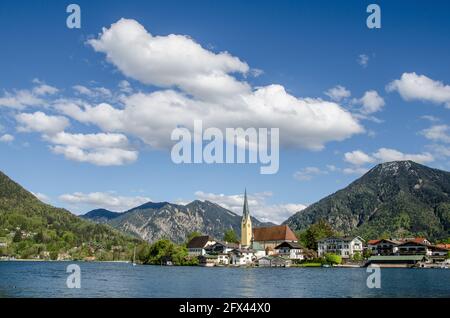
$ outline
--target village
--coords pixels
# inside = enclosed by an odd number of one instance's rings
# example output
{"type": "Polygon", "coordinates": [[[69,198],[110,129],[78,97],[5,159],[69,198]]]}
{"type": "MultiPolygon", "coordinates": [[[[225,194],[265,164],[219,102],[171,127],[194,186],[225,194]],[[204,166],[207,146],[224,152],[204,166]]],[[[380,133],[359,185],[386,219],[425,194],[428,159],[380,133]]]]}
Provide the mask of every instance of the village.
{"type": "Polygon", "coordinates": [[[321,266],[362,267],[372,265],[376,265],[380,267],[450,268],[450,244],[433,244],[427,239],[422,237],[379,239],[366,241],[359,236],[351,237],[327,237],[318,241],[317,252],[301,246],[294,232],[286,225],[253,228],[249,211],[247,197],[245,193],[241,229],[241,239],[239,244],[221,241],[207,235],[193,237],[188,243],[187,247],[189,256],[198,258],[200,266],[240,266],[249,267],[253,266],[264,267],[321,266]]]}

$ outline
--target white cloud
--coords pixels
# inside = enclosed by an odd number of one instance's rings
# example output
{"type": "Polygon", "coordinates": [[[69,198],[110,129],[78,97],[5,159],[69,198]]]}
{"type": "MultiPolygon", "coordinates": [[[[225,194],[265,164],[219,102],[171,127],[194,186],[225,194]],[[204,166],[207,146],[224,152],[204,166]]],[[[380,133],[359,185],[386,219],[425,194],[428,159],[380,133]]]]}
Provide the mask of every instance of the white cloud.
{"type": "Polygon", "coordinates": [[[366,67],[368,66],[369,58],[369,56],[365,54],[360,54],[357,59],[358,64],[365,68],[366,67]]]}
{"type": "Polygon", "coordinates": [[[126,136],[121,134],[109,134],[105,133],[91,134],[74,134],[63,132],[56,133],[58,134],[44,136],[44,138],[55,145],[50,147],[54,153],[64,155],[67,159],[82,162],[86,162],[101,166],[123,165],[133,162],[138,158],[138,151],[128,149],[128,140],[126,136]]]}
{"type": "Polygon", "coordinates": [[[0,142],[9,143],[13,141],[14,141],[15,137],[12,135],[8,134],[4,134],[0,136],[0,142]]]}
{"type": "MultiPolygon", "coordinates": [[[[294,203],[280,204],[274,204],[272,205],[267,203],[267,199],[271,197],[273,193],[267,192],[260,193],[248,194],[248,201],[250,214],[259,220],[265,222],[281,223],[282,222],[295,213],[306,208],[306,205],[294,203]]],[[[194,195],[201,200],[208,200],[213,202],[240,215],[242,215],[244,197],[242,194],[234,195],[230,195],[207,193],[198,190],[194,195]]]]}
{"type": "Polygon", "coordinates": [[[97,97],[108,97],[112,96],[112,92],[108,89],[103,87],[97,87],[89,88],[85,86],[81,85],[75,85],[72,87],[78,94],[85,95],[92,98],[97,97]]]}
{"type": "Polygon", "coordinates": [[[134,197],[116,195],[115,193],[107,192],[96,192],[88,193],[77,192],[70,194],[64,194],[59,196],[59,200],[76,207],[78,211],[84,208],[88,208],[92,209],[99,208],[103,208],[111,210],[120,212],[125,211],[143,204],[147,202],[151,201],[151,199],[147,197],[138,196],[134,197]]]}
{"type": "Polygon", "coordinates": [[[349,167],[345,168],[342,170],[344,174],[350,174],[361,175],[365,174],[369,170],[368,168],[360,167],[356,166],[358,167],[349,167]]]}
{"type": "Polygon", "coordinates": [[[356,174],[360,175],[366,173],[369,169],[363,166],[368,164],[388,162],[393,161],[402,161],[409,160],[414,161],[418,163],[426,163],[434,161],[434,157],[431,153],[427,152],[416,154],[409,154],[401,152],[395,149],[385,148],[379,148],[378,150],[370,155],[360,150],[356,150],[351,152],[344,153],[344,160],[353,166],[342,169],[343,174],[356,174]]]}
{"type": "Polygon", "coordinates": [[[448,107],[450,107],[450,85],[445,85],[443,82],[434,80],[424,75],[418,75],[415,72],[411,73],[403,73],[400,79],[395,80],[388,84],[386,88],[389,92],[397,91],[405,101],[419,100],[427,102],[432,102],[438,104],[444,104],[448,107]]]}
{"type": "Polygon", "coordinates": [[[232,76],[235,73],[245,74],[250,70],[247,64],[227,53],[215,53],[205,49],[188,37],[180,35],[154,36],[149,33],[137,21],[121,19],[108,29],[104,29],[98,38],[88,42],[97,51],[105,53],[108,60],[127,76],[145,83],[163,87],[177,87],[183,91],[162,90],[147,94],[139,93],[123,97],[122,102],[125,107],[117,108],[105,103],[96,106],[84,105],[66,105],[58,108],[65,114],[83,122],[98,125],[102,130],[110,132],[120,132],[134,135],[153,147],[160,148],[167,148],[171,146],[170,133],[177,126],[192,128],[194,119],[202,119],[205,127],[216,127],[222,129],[228,127],[257,128],[280,127],[281,145],[321,150],[326,142],[343,140],[364,130],[357,120],[347,111],[335,103],[309,98],[297,98],[287,93],[283,86],[277,85],[253,88],[247,83],[232,76]]]}
{"type": "Polygon", "coordinates": [[[356,150],[354,151],[345,153],[344,156],[344,161],[345,161],[352,164],[357,166],[366,164],[371,163],[372,163],[376,160],[374,158],[360,150],[356,150]]]}
{"type": "Polygon", "coordinates": [[[118,86],[120,90],[121,91],[125,93],[132,93],[133,90],[130,83],[128,81],[124,80],[123,80],[119,82],[118,86]]]}
{"type": "Polygon", "coordinates": [[[33,92],[34,94],[39,96],[52,95],[56,94],[59,90],[55,87],[45,84],[40,84],[40,85],[33,88],[33,92]]]}
{"type": "Polygon", "coordinates": [[[332,88],[323,93],[328,96],[334,101],[338,102],[342,100],[351,96],[351,92],[344,87],[339,85],[336,86],[332,88]]]}
{"type": "Polygon", "coordinates": [[[380,162],[398,161],[409,160],[414,161],[418,163],[425,163],[433,161],[434,157],[429,153],[425,152],[420,154],[406,154],[394,149],[384,148],[380,148],[377,152],[373,153],[373,157],[374,157],[380,162]]]}
{"type": "Polygon", "coordinates": [[[439,122],[440,120],[440,118],[430,115],[424,115],[419,118],[426,120],[427,120],[431,122],[439,122]]]}
{"type": "Polygon", "coordinates": [[[210,99],[215,96],[238,94],[250,91],[249,85],[244,82],[238,81],[228,74],[236,72],[246,74],[249,70],[249,66],[227,52],[222,52],[217,54],[207,50],[187,36],[171,34],[167,36],[152,36],[138,21],[121,18],[108,29],[104,28],[98,39],[92,39],[87,42],[97,51],[105,53],[108,61],[115,65],[125,75],[145,83],[165,87],[176,86],[197,97],[206,97],[210,99]]]}
{"type": "Polygon", "coordinates": [[[159,91],[150,94],[138,93],[123,98],[124,108],[120,109],[105,103],[96,106],[78,105],[72,102],[60,103],[57,107],[62,113],[84,123],[90,123],[98,125],[103,131],[128,133],[138,137],[146,143],[156,148],[169,148],[173,143],[170,139],[170,135],[173,129],[179,125],[192,129],[194,119],[202,119],[205,127],[216,127],[222,129],[229,127],[255,128],[280,127],[280,144],[290,147],[299,147],[316,150],[321,150],[326,142],[343,140],[354,134],[362,132],[363,129],[352,115],[334,103],[313,99],[299,99],[288,94],[281,85],[272,85],[260,88],[250,95],[242,96],[237,100],[231,100],[227,103],[218,104],[194,100],[182,94],[171,90],[159,91]]]}
{"type": "Polygon", "coordinates": [[[15,109],[22,109],[28,106],[41,106],[46,104],[45,101],[38,97],[28,90],[19,90],[12,93],[6,91],[0,99],[0,106],[8,107],[15,109]]]}
{"type": "Polygon", "coordinates": [[[47,115],[40,111],[33,113],[21,113],[15,116],[16,120],[19,125],[17,129],[22,132],[40,132],[48,134],[51,134],[62,131],[70,125],[69,121],[66,117],[60,116],[55,116],[47,115]]]}
{"type": "Polygon", "coordinates": [[[320,168],[316,167],[305,167],[294,173],[294,178],[300,181],[307,181],[311,180],[314,176],[326,174],[329,172],[327,171],[321,170],[320,168]]]}
{"type": "Polygon", "coordinates": [[[450,143],[450,127],[447,125],[435,125],[421,131],[422,136],[423,135],[428,139],[433,141],[438,142],[450,143]]]}
{"type": "Polygon", "coordinates": [[[373,90],[370,90],[365,92],[362,98],[353,100],[354,103],[362,105],[360,112],[365,115],[371,114],[377,112],[381,110],[385,104],[385,102],[383,98],[379,95],[377,91],[373,90]]]}

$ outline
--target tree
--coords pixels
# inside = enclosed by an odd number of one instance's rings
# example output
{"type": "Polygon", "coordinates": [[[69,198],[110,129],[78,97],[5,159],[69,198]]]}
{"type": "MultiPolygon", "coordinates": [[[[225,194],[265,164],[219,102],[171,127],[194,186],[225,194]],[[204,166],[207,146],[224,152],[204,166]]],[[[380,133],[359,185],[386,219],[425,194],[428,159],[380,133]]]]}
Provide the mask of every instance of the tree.
{"type": "Polygon", "coordinates": [[[16,230],[16,231],[13,238],[13,242],[16,243],[21,241],[22,239],[22,235],[20,230],[16,230]]]}
{"type": "Polygon", "coordinates": [[[359,261],[363,260],[363,257],[360,252],[355,252],[352,257],[353,260],[355,261],[359,261]]]}
{"type": "Polygon", "coordinates": [[[325,255],[325,259],[328,264],[334,265],[341,264],[342,262],[342,257],[338,255],[332,253],[328,253],[325,255]]]}
{"type": "Polygon", "coordinates": [[[239,241],[237,235],[233,229],[230,229],[225,231],[223,240],[226,242],[235,243],[239,243],[239,241]]]}
{"type": "Polygon", "coordinates": [[[322,219],[321,219],[316,223],[311,225],[304,231],[298,232],[298,237],[303,246],[310,249],[317,251],[317,244],[318,240],[328,237],[336,235],[336,233],[333,229],[329,223],[322,219]]]}

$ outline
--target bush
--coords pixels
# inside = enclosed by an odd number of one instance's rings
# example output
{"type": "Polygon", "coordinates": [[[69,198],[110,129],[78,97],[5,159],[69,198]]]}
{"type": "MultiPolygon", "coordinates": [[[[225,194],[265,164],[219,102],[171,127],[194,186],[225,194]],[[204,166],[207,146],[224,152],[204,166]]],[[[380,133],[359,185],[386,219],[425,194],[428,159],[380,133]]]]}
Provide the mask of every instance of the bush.
{"type": "Polygon", "coordinates": [[[338,255],[331,253],[329,253],[325,255],[325,259],[326,263],[333,265],[337,265],[342,263],[342,257],[338,255]]]}

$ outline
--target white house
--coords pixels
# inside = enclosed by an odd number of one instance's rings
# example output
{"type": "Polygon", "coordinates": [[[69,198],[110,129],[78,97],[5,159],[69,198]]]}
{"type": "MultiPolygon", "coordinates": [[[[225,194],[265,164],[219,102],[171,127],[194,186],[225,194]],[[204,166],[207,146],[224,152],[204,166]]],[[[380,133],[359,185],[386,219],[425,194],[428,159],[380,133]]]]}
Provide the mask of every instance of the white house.
{"type": "Polygon", "coordinates": [[[294,260],[302,260],[304,259],[303,248],[296,242],[283,242],[275,247],[276,252],[279,256],[294,260]]]}
{"type": "Polygon", "coordinates": [[[266,256],[257,260],[257,263],[259,267],[289,267],[291,264],[291,260],[288,259],[283,257],[277,256],[266,256]]]}
{"type": "Polygon", "coordinates": [[[193,238],[189,241],[187,245],[188,253],[189,256],[196,256],[205,255],[206,253],[206,248],[210,246],[215,244],[216,242],[212,237],[208,236],[198,236],[193,238]]]}
{"type": "Polygon", "coordinates": [[[249,249],[235,249],[230,252],[230,263],[231,265],[240,266],[250,265],[255,261],[256,257],[253,250],[249,249]]]}
{"type": "Polygon", "coordinates": [[[363,251],[363,247],[364,241],[361,237],[357,236],[355,237],[342,237],[344,238],[336,237],[329,237],[318,241],[318,255],[319,257],[323,256],[328,253],[336,254],[344,258],[349,258],[359,252],[362,256],[363,251]]]}

